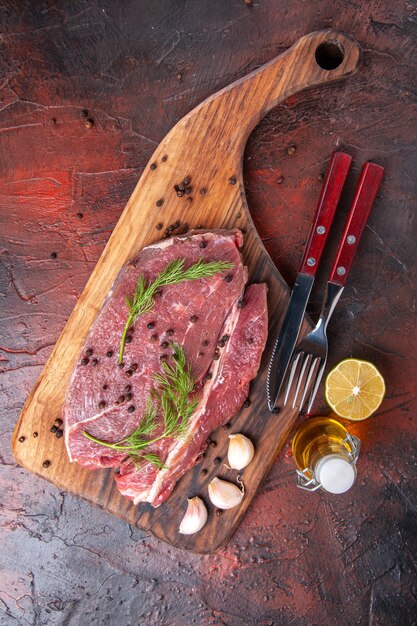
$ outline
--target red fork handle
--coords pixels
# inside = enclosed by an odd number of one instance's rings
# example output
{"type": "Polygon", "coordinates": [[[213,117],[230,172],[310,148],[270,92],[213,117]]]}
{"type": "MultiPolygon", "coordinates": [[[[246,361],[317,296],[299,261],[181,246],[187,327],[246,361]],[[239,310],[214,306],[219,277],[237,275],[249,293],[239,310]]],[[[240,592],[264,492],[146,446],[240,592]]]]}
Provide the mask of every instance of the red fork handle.
{"type": "Polygon", "coordinates": [[[384,171],[383,167],[374,163],[367,162],[363,167],[358,185],[347,219],[341,240],[337,251],[335,260],[328,281],[344,287],[362,234],[375,199],[383,177],[384,171]]]}
{"type": "Polygon", "coordinates": [[[345,183],[352,159],[351,155],[341,152],[334,152],[329,163],[312,225],[305,249],[300,269],[300,273],[307,274],[311,276],[315,276],[319,263],[329,232],[342,191],[345,183]]]}

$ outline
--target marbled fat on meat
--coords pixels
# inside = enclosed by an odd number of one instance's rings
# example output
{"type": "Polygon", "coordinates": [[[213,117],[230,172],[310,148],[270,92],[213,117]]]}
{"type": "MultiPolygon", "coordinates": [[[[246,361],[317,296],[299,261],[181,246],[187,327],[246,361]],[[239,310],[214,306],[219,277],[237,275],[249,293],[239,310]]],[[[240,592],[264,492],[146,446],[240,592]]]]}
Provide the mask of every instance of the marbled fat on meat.
{"type": "Polygon", "coordinates": [[[244,291],[248,276],[239,251],[243,236],[238,230],[204,232],[200,231],[166,240],[144,249],[135,261],[121,270],[87,338],[69,387],[63,409],[66,446],[70,459],[88,468],[120,467],[115,479],[120,491],[135,502],[147,501],[157,506],[167,498],[181,476],[194,465],[205,448],[207,437],[221,424],[229,420],[239,409],[247,396],[250,382],[257,373],[267,334],[266,285],[251,285],[244,291]],[[154,386],[154,375],[163,372],[160,357],[165,354],[169,359],[171,341],[182,346],[197,386],[195,394],[198,404],[191,418],[187,436],[183,439],[162,439],[148,448],[165,462],[167,469],[159,469],[147,462],[139,467],[126,458],[126,454],[98,444],[85,437],[84,430],[100,440],[115,442],[130,434],[140,423],[146,404],[146,400],[154,386]],[[128,314],[125,296],[133,293],[139,275],[143,274],[147,282],[152,282],[169,262],[183,257],[187,268],[202,258],[206,261],[227,261],[233,264],[232,269],[207,279],[193,280],[163,287],[151,311],[138,317],[129,341],[125,346],[122,368],[118,364],[120,340],[128,314]],[[216,346],[219,339],[228,335],[223,347],[216,346]],[[213,358],[217,349],[220,355],[213,358]]]}

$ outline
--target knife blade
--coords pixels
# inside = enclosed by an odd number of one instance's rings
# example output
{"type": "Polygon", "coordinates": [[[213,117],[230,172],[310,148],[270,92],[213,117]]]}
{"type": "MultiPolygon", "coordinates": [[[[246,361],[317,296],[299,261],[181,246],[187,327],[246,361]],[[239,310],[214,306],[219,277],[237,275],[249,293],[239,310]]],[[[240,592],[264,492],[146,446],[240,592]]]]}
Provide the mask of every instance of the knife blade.
{"type": "Polygon", "coordinates": [[[269,366],[267,378],[267,389],[268,403],[270,411],[274,410],[277,398],[288,368],[294,348],[295,348],[309,298],[314,281],[314,276],[310,276],[306,274],[298,273],[282,327],[275,344],[269,366]]]}
{"type": "Polygon", "coordinates": [[[294,350],[314,281],[317,269],[346,179],[352,159],[351,155],[341,152],[334,152],[330,160],[302,260],[300,270],[297,276],[283,324],[273,349],[268,371],[266,388],[269,410],[273,411],[277,406],[281,388],[294,350]]]}

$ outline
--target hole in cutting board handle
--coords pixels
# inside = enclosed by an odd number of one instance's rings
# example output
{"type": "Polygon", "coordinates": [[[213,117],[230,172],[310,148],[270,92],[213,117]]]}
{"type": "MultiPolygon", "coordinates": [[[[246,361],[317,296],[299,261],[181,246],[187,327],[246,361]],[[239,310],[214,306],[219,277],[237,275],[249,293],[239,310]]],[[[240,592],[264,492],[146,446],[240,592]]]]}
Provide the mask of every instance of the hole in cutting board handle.
{"type": "Polygon", "coordinates": [[[315,52],[315,59],[320,68],[331,71],[340,66],[344,59],[344,48],[340,42],[334,40],[320,43],[315,52]]]}

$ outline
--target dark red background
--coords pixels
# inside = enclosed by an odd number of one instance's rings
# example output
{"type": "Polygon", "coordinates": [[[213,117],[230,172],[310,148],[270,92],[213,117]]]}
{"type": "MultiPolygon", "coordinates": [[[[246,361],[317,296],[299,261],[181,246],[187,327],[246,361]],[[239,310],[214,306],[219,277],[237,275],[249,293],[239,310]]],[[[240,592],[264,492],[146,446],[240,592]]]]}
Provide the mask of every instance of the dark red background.
{"type": "MultiPolygon", "coordinates": [[[[0,624],[167,624],[258,625],[277,624],[412,624],[415,617],[416,495],[415,383],[416,211],[416,4],[373,0],[367,2],[255,0],[249,7],[243,0],[157,0],[127,1],[3,0],[0,9],[0,40],[1,371],[0,615],[0,624]],[[294,464],[288,443],[229,546],[210,558],[177,551],[17,467],[11,454],[10,439],[16,419],[153,149],[175,122],[202,99],[275,56],[308,31],[330,26],[350,32],[363,46],[363,64],[358,74],[343,82],[300,94],[283,103],[264,120],[249,139],[244,166],[249,206],[262,239],[287,282],[293,283],[329,155],[336,148],[346,149],[356,161],[310,307],[312,317],[318,314],[325,279],[363,161],[373,159],[386,167],[386,175],[346,289],[330,326],[330,365],[349,355],[376,362],[387,381],[387,398],[375,417],[351,428],[363,441],[357,485],[345,496],[304,493],[295,487],[294,464]]],[[[326,409],[320,391],[315,412],[326,409]]]]}

